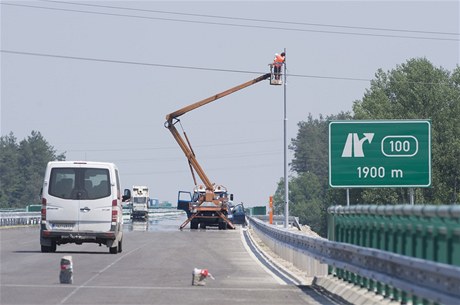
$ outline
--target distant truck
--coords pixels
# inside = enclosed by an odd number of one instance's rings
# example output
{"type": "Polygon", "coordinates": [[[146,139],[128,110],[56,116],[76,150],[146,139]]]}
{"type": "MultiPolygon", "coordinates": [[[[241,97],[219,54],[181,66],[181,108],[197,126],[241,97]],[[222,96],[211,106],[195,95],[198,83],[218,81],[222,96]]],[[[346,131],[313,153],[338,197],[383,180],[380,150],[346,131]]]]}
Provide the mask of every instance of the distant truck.
{"type": "Polygon", "coordinates": [[[134,219],[146,219],[148,218],[148,214],[149,190],[147,186],[133,186],[132,191],[132,210],[131,217],[134,219]]]}

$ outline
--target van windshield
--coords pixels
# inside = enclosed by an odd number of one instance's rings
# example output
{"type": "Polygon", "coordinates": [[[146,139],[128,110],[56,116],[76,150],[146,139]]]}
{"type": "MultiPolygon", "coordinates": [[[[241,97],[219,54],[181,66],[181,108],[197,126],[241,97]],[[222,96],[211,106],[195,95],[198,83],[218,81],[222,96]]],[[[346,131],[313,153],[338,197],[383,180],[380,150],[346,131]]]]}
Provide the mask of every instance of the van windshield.
{"type": "Polygon", "coordinates": [[[147,203],[147,198],[145,197],[134,197],[133,199],[133,203],[139,203],[143,204],[147,203]]]}
{"type": "Polygon", "coordinates": [[[94,168],[52,168],[48,191],[50,195],[64,199],[98,199],[110,196],[111,193],[110,188],[110,177],[108,169],[94,168]]]}

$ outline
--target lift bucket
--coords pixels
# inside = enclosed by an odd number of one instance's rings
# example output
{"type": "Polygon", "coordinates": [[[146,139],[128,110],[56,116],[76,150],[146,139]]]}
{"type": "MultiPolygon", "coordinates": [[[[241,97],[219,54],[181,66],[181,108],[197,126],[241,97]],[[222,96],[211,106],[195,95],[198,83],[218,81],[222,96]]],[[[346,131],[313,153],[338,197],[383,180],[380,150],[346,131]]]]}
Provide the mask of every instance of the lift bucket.
{"type": "Polygon", "coordinates": [[[270,68],[270,85],[282,85],[283,83],[282,79],[283,77],[282,70],[282,66],[279,67],[279,69],[275,69],[275,68],[274,64],[269,64],[270,68]],[[279,71],[276,71],[277,70],[279,71]]]}

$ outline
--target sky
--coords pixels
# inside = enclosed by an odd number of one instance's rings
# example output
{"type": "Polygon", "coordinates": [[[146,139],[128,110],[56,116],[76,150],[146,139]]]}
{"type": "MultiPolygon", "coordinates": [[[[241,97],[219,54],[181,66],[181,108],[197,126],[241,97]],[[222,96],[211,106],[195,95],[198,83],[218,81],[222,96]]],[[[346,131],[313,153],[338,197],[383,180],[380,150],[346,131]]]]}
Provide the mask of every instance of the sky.
{"type": "MultiPolygon", "coordinates": [[[[362,99],[378,69],[388,72],[412,58],[427,58],[433,65],[452,71],[460,61],[460,6],[458,1],[125,1],[16,1],[0,0],[1,32],[0,58],[1,70],[0,135],[12,134],[20,141],[28,137],[32,131],[39,131],[58,154],[65,153],[67,160],[80,160],[113,162],[118,166],[123,189],[138,185],[149,185],[151,197],[176,203],[178,190],[192,190],[194,185],[186,158],[164,124],[166,115],[174,111],[267,73],[275,53],[286,50],[287,86],[270,86],[268,81],[261,82],[183,115],[180,119],[194,149],[197,159],[212,182],[226,186],[236,202],[251,206],[266,205],[284,174],[284,121],[286,117],[288,142],[297,136],[297,124],[311,115],[315,118],[352,110],[353,101],[362,99]]],[[[287,158],[289,163],[293,155],[290,151],[287,158]]]]}

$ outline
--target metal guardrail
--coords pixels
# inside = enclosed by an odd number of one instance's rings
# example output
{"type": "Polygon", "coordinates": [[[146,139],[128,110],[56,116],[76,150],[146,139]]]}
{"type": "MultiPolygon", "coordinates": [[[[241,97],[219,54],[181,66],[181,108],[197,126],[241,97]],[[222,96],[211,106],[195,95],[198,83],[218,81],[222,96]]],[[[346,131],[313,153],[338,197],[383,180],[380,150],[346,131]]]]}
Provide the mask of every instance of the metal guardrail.
{"type": "Polygon", "coordinates": [[[28,211],[24,208],[0,208],[0,213],[5,212],[25,212],[28,211]]]}
{"type": "MultiPolygon", "coordinates": [[[[12,226],[19,225],[36,225],[40,223],[41,217],[41,212],[26,212],[22,209],[23,210],[16,209],[18,210],[0,210],[0,227],[12,226]]],[[[183,213],[183,211],[179,211],[175,209],[156,209],[154,210],[149,210],[149,214],[154,216],[157,214],[162,213],[174,215],[183,213]]],[[[126,215],[130,215],[127,212],[126,215]]]]}
{"type": "Polygon", "coordinates": [[[460,206],[454,205],[444,205],[440,206],[428,205],[358,205],[354,206],[334,206],[328,208],[328,239],[330,240],[383,250],[405,255],[452,265],[460,266],[460,206]]]}
{"type": "Polygon", "coordinates": [[[328,208],[328,212],[332,214],[360,214],[397,215],[416,215],[430,217],[447,217],[460,218],[460,206],[456,205],[445,205],[441,206],[425,205],[356,205],[352,206],[333,206],[328,208]]]}
{"type": "Polygon", "coordinates": [[[442,304],[460,304],[460,267],[435,262],[401,255],[389,252],[311,237],[269,225],[260,220],[253,217],[248,217],[250,223],[256,230],[285,245],[298,251],[305,252],[324,263],[334,267],[343,269],[361,276],[395,288],[403,290],[411,295],[442,304]]]}
{"type": "MultiPolygon", "coordinates": [[[[288,223],[291,224],[296,227],[300,230],[300,225],[298,217],[293,216],[289,216],[288,219],[288,223]]],[[[277,223],[281,223],[284,224],[285,220],[285,216],[283,215],[273,215],[273,222],[277,223]]],[[[254,215],[251,217],[257,218],[265,222],[268,222],[269,220],[269,215],[254,215]]]]}
{"type": "Polygon", "coordinates": [[[0,212],[0,227],[6,226],[25,225],[35,225],[40,223],[40,221],[41,217],[40,212],[0,212]]]}

